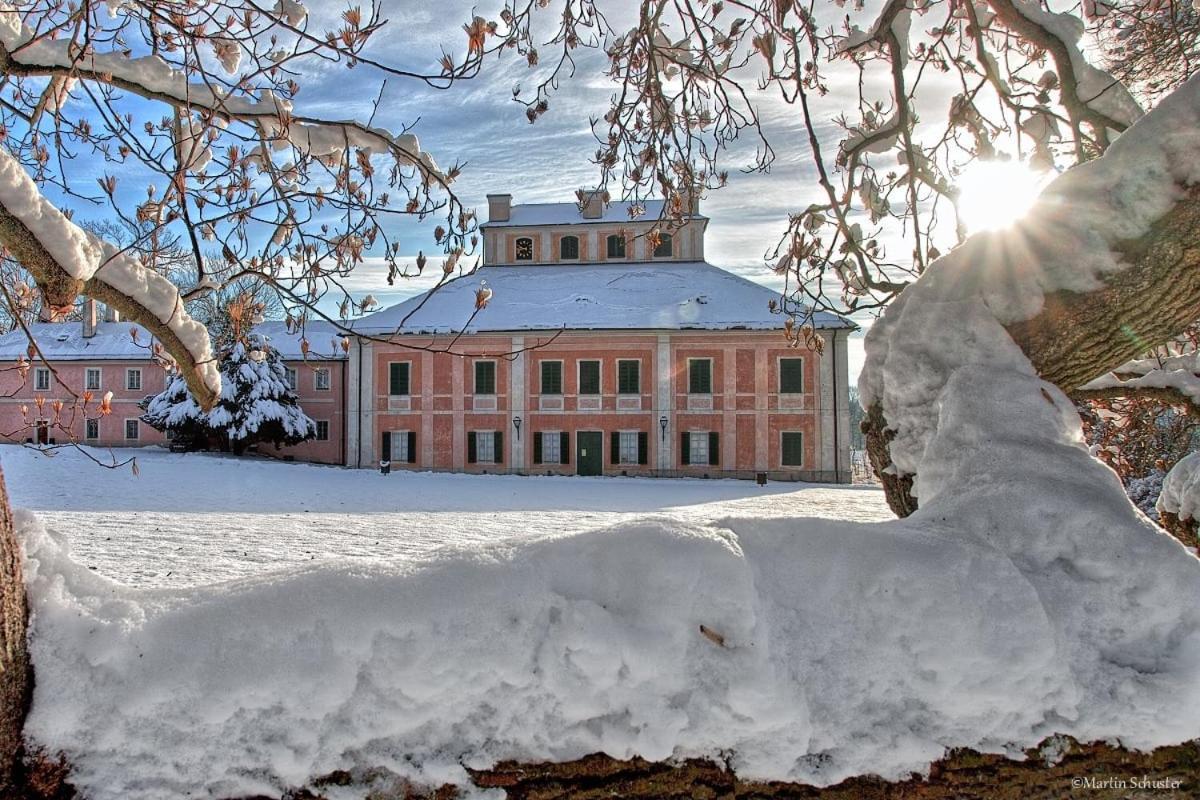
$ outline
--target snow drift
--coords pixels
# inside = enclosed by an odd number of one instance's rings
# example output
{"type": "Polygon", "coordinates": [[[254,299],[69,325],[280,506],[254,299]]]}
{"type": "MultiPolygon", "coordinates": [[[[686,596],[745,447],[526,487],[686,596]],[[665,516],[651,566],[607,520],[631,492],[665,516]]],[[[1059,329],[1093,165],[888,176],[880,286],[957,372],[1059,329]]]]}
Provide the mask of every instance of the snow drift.
{"type": "Polygon", "coordinates": [[[1094,207],[1045,217],[1062,223],[1057,238],[1041,240],[1040,269],[992,274],[982,245],[968,245],[933,265],[872,330],[862,388],[896,427],[896,467],[919,475],[921,510],[907,520],[870,525],[811,519],[728,521],[697,528],[655,518],[573,536],[460,551],[408,568],[329,567],[185,591],[129,590],[91,575],[29,515],[21,518],[33,612],[33,654],[39,677],[28,732],[35,742],[70,756],[79,786],[96,799],[276,793],[329,770],[381,767],[426,781],[465,781],[463,766],[485,766],[498,759],[568,759],[596,751],[655,759],[701,755],[726,757],[741,776],[828,784],[861,772],[894,778],[922,768],[952,745],[1013,752],[1056,732],[1145,748],[1200,737],[1200,561],[1132,508],[1113,472],[1088,455],[1072,403],[1056,388],[1039,380],[1001,323],[1038,312],[1042,290],[1090,287],[1119,265],[1108,251],[1114,238],[1133,236],[1167,205],[1199,147],[1200,77],[1137,124],[1109,153],[1057,187],[1069,197],[1090,196],[1094,207]],[[700,624],[724,637],[721,645],[700,634],[700,624]]]}

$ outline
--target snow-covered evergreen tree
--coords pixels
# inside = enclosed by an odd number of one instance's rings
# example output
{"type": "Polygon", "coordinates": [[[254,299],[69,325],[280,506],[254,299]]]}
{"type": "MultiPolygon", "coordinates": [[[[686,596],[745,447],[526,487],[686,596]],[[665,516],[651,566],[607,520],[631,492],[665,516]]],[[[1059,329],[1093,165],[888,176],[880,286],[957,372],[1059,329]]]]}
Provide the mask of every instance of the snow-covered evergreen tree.
{"type": "Polygon", "coordinates": [[[237,340],[221,359],[220,367],[222,386],[220,398],[210,411],[204,412],[189,392],[182,376],[173,375],[162,392],[145,401],[143,421],[160,431],[170,431],[175,438],[193,441],[217,440],[239,455],[250,445],[263,442],[279,445],[293,445],[315,437],[315,424],[301,409],[297,396],[288,385],[285,366],[279,352],[262,335],[250,334],[237,340]]]}

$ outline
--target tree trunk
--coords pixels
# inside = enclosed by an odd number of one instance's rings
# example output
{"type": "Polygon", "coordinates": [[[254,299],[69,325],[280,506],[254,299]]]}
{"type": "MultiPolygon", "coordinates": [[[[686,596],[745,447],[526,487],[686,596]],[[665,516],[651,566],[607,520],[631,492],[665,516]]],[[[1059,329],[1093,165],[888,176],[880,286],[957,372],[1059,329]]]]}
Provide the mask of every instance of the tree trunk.
{"type": "MultiPolygon", "coordinates": [[[[1138,239],[1119,243],[1114,249],[1128,267],[1112,274],[1103,287],[1084,293],[1061,291],[1047,295],[1042,311],[1033,318],[1004,326],[1043,379],[1056,385],[1069,395],[1079,387],[1181,334],[1189,324],[1200,318],[1200,185],[1186,190],[1174,207],[1138,239]]],[[[872,466],[883,482],[886,498],[893,511],[903,518],[917,509],[917,499],[911,495],[912,476],[893,476],[886,471],[891,464],[889,444],[892,436],[878,401],[869,408],[863,426],[872,466]]]]}
{"type": "Polygon", "coordinates": [[[22,732],[32,693],[32,668],[28,654],[26,637],[28,610],[21,564],[21,550],[16,536],[2,472],[0,470],[0,797],[10,798],[20,796],[21,775],[23,751],[22,732]]]}

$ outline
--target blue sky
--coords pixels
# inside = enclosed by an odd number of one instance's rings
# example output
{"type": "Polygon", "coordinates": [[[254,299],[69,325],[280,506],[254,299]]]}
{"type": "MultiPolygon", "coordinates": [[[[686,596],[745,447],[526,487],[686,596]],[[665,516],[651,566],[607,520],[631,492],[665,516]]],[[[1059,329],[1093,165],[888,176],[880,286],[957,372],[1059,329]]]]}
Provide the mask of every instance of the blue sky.
{"type": "MultiPolygon", "coordinates": [[[[578,50],[576,76],[565,80],[550,100],[550,111],[534,124],[527,123],[522,105],[512,101],[512,88],[519,83],[532,90],[540,73],[529,69],[517,53],[489,59],[481,76],[440,91],[417,82],[387,77],[369,67],[348,68],[319,61],[311,65],[296,101],[297,112],[332,119],[367,119],[382,86],[384,93],[373,123],[394,131],[410,126],[441,165],[466,164],[455,188],[463,202],[486,215],[486,193],[509,192],[516,202],[571,201],[577,188],[596,184],[599,171],[588,160],[596,148],[588,120],[605,112],[614,87],[603,74],[605,56],[594,50],[578,50]]],[[[776,94],[758,95],[755,102],[777,156],[768,174],[742,172],[753,160],[756,141],[750,136],[725,157],[730,185],[705,198],[702,211],[711,219],[705,244],[709,262],[773,288],[782,288],[782,281],[765,267],[762,259],[784,229],[789,212],[800,211],[820,196],[798,110],[783,103],[776,94]]],[[[476,13],[486,17],[500,8],[454,0],[431,3],[408,0],[383,0],[383,14],[390,22],[369,44],[367,54],[396,67],[435,73],[442,48],[461,59],[467,42],[461,26],[476,13]]],[[[358,298],[371,292],[385,306],[432,286],[434,275],[386,286],[386,268],[379,258],[368,258],[346,284],[358,298]]],[[[828,74],[831,92],[817,111],[827,155],[835,151],[840,132],[831,120],[845,105],[854,106],[857,90],[855,72],[834,68],[828,74]]],[[[386,233],[407,257],[440,252],[431,235],[437,219],[418,224],[415,220],[395,223],[386,233]]],[[[310,2],[310,31],[335,29],[343,3],[310,2]]],[[[619,32],[633,26],[637,4],[622,0],[602,3],[611,26],[619,32]]],[[[122,166],[120,194],[131,193],[138,203],[145,184],[134,169],[122,166]]],[[[856,377],[862,362],[862,334],[852,339],[850,376],[856,377]]],[[[96,177],[113,169],[98,161],[84,168],[96,177]]],[[[554,24],[553,4],[543,12],[543,24],[554,24]]],[[[550,59],[550,48],[543,48],[543,70],[550,59]]],[[[81,208],[80,219],[99,216],[81,208]]],[[[752,71],[746,75],[752,85],[758,74],[752,71]]]]}

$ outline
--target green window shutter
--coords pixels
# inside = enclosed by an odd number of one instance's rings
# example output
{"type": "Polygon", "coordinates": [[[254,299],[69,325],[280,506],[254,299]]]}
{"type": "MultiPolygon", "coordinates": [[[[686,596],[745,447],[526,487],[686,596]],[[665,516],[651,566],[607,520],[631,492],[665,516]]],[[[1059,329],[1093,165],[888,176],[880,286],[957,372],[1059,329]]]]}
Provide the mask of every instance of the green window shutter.
{"type": "Polygon", "coordinates": [[[579,241],[577,237],[573,236],[564,236],[560,241],[560,258],[566,260],[574,260],[579,258],[579,241]]]}
{"type": "Polygon", "coordinates": [[[640,394],[640,362],[635,360],[621,360],[618,366],[618,392],[621,394],[640,394]]]}
{"type": "Polygon", "coordinates": [[[543,434],[539,432],[534,434],[533,451],[533,464],[542,464],[542,438],[543,434]]]}
{"type": "Polygon", "coordinates": [[[491,361],[477,361],[475,364],[475,381],[474,394],[485,395],[491,395],[495,394],[495,362],[491,361]]]}
{"type": "Polygon", "coordinates": [[[494,433],[494,443],[495,463],[500,464],[504,463],[503,432],[499,431],[494,433]]]}
{"type": "Polygon", "coordinates": [[[570,464],[570,436],[569,432],[562,432],[560,435],[560,463],[565,464],[570,464]]]}
{"type": "Polygon", "coordinates": [[[610,436],[610,463],[615,464],[619,464],[620,462],[619,454],[620,446],[620,433],[613,431],[610,436]]]}
{"type": "Polygon", "coordinates": [[[690,437],[688,432],[681,432],[681,465],[686,465],[690,463],[690,437]]]}
{"type": "Polygon", "coordinates": [[[719,451],[719,436],[718,432],[709,432],[709,464],[713,466],[719,466],[720,462],[719,451]]]}
{"type": "Polygon", "coordinates": [[[782,443],[781,464],[784,466],[803,466],[803,436],[801,432],[782,432],[782,443]]]}
{"type": "Polygon", "coordinates": [[[698,359],[689,361],[689,394],[711,394],[712,387],[711,380],[711,361],[698,359]]]}
{"type": "Polygon", "coordinates": [[[648,434],[645,432],[638,432],[638,464],[645,465],[648,463],[648,434]]]}
{"type": "Polygon", "coordinates": [[[607,237],[606,244],[608,258],[625,258],[626,254],[626,242],[624,236],[614,234],[607,237]]]}
{"type": "Polygon", "coordinates": [[[800,393],[804,392],[803,369],[803,358],[782,358],[779,362],[779,392],[784,393],[800,393]]]}
{"type": "Polygon", "coordinates": [[[556,395],[562,394],[562,362],[558,361],[540,361],[541,379],[541,394],[556,395]]]}
{"type": "Polygon", "coordinates": [[[408,463],[416,463],[416,434],[414,430],[407,433],[408,463]]]}
{"type": "Polygon", "coordinates": [[[579,362],[579,394],[584,395],[591,395],[600,394],[600,387],[601,383],[600,374],[601,365],[599,361],[589,360],[579,362]]]}
{"type": "Polygon", "coordinates": [[[409,363],[404,362],[390,364],[389,387],[389,394],[394,396],[399,395],[403,396],[410,394],[409,363]]]}
{"type": "Polygon", "coordinates": [[[382,435],[381,460],[390,461],[391,457],[391,431],[385,431],[382,435]]]}
{"type": "Polygon", "coordinates": [[[468,432],[467,437],[467,463],[476,463],[477,459],[476,434],[475,432],[468,432]]]}

